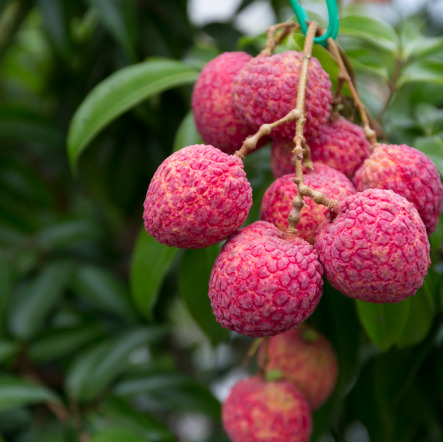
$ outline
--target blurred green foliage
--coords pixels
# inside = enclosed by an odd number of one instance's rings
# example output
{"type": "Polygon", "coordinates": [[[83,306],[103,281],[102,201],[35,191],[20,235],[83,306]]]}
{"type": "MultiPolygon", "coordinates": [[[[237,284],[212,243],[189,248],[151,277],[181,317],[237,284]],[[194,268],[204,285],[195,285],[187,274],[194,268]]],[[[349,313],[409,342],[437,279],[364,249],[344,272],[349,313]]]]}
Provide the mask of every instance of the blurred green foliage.
{"type": "MultiPolygon", "coordinates": [[[[142,205],[149,180],[162,160],[174,150],[200,141],[189,112],[192,83],[203,65],[222,51],[241,49],[256,54],[265,36],[243,37],[232,21],[196,26],[189,21],[186,0],[85,0],[72,2],[57,0],[5,0],[0,7],[0,440],[21,442],[56,441],[126,442],[187,440],[181,424],[186,416],[203,418],[204,440],[227,441],[220,424],[220,404],[213,394],[218,384],[243,363],[250,339],[227,333],[214,321],[207,296],[207,283],[218,248],[182,251],[160,245],[142,231],[142,205]]],[[[419,294],[407,302],[387,307],[356,303],[326,285],[323,300],[310,320],[330,338],[337,350],[341,375],[333,397],[315,413],[314,441],[439,442],[443,439],[443,338],[442,319],[443,298],[441,245],[443,224],[431,238],[433,265],[419,294]]],[[[342,19],[339,40],[352,64],[363,100],[374,117],[382,123],[383,136],[392,142],[412,145],[429,155],[443,174],[443,39],[428,32],[425,13],[392,25],[364,17],[349,16],[342,19]]],[[[254,206],[247,222],[256,221],[261,197],[272,180],[267,147],[245,159],[245,167],[254,191],[254,206]]],[[[316,47],[316,54],[332,77],[337,71],[327,51],[316,47]]],[[[301,34],[288,38],[283,49],[301,47],[301,34]]],[[[282,19],[286,1],[271,1],[277,18],[282,19]]],[[[353,116],[352,108],[346,99],[343,112],[353,116]]],[[[253,2],[242,0],[239,12],[253,2]]]]}

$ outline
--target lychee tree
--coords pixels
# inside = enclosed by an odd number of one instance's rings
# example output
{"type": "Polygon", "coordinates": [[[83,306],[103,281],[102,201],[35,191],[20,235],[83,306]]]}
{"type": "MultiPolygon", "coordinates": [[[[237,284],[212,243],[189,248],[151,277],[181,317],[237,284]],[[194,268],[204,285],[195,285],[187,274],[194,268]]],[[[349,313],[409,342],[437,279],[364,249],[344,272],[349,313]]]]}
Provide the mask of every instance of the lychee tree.
{"type": "MultiPolygon", "coordinates": [[[[328,25],[313,12],[306,37],[288,11],[289,1],[271,1],[278,23],[254,36],[242,36],[234,21],[197,27],[189,21],[185,1],[11,1],[1,6],[0,93],[1,179],[0,215],[0,440],[27,441],[136,442],[146,440],[442,441],[443,437],[441,327],[443,300],[441,294],[442,188],[439,174],[443,172],[442,117],[443,40],[427,13],[391,24],[341,7],[339,36],[323,46],[312,42],[328,25]]],[[[238,15],[254,2],[240,1],[238,15]]]]}

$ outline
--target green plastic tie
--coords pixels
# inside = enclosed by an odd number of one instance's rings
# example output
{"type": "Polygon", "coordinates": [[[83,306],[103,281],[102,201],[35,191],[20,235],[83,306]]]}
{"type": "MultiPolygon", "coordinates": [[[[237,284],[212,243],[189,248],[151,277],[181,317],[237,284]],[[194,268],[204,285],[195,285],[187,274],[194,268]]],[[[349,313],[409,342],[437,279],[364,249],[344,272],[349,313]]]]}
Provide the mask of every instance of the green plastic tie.
{"type": "MultiPolygon", "coordinates": [[[[314,43],[317,43],[326,46],[328,37],[329,38],[335,39],[337,36],[339,28],[339,24],[338,9],[336,0],[326,0],[327,4],[329,20],[328,27],[326,33],[322,35],[314,38],[314,43]]],[[[297,0],[290,0],[293,9],[299,23],[302,31],[305,36],[308,28],[307,22],[309,18],[304,8],[299,4],[297,0]]]]}

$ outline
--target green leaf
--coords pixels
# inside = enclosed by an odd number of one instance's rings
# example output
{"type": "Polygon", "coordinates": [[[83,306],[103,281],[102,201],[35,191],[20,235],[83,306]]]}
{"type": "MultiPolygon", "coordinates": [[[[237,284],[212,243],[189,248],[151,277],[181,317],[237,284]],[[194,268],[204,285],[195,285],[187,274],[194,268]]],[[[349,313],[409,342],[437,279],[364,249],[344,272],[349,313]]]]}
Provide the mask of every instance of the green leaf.
{"type": "Polygon", "coordinates": [[[199,134],[195,125],[194,118],[192,112],[189,112],[184,118],[181,123],[176,133],[174,141],[173,152],[175,152],[184,147],[196,144],[201,144],[202,142],[201,138],[199,134]]]}
{"type": "Polygon", "coordinates": [[[108,428],[95,434],[91,440],[91,442],[146,442],[146,439],[134,433],[123,428],[108,428]]]}
{"type": "Polygon", "coordinates": [[[20,347],[19,343],[12,341],[1,340],[0,343],[0,364],[8,360],[17,354],[20,348],[20,347]]]}
{"type": "Polygon", "coordinates": [[[439,85],[443,85],[442,62],[438,61],[423,59],[419,59],[414,62],[409,64],[404,67],[400,76],[397,82],[397,87],[399,88],[409,83],[431,83],[439,85]]]}
{"type": "Polygon", "coordinates": [[[127,0],[88,0],[88,2],[98,10],[100,17],[110,32],[125,50],[132,60],[136,59],[135,42],[136,38],[135,33],[136,29],[135,22],[135,14],[136,8],[133,1],[129,8],[127,0]]]}
{"type": "Polygon", "coordinates": [[[0,412],[11,410],[20,407],[37,403],[50,401],[55,402],[59,401],[55,394],[46,388],[33,382],[16,377],[2,375],[0,378],[0,412]]]}
{"type": "Polygon", "coordinates": [[[76,112],[71,122],[68,135],[68,152],[71,165],[75,170],[78,157],[96,135],[108,124],[122,114],[146,99],[174,87],[191,83],[196,80],[198,73],[195,69],[181,62],[165,59],[153,59],[124,68],[114,73],[94,88],[85,99],[76,112]]]}
{"type": "Polygon", "coordinates": [[[96,345],[84,352],[75,359],[68,372],[66,380],[66,384],[69,395],[84,403],[92,400],[120,374],[129,366],[129,355],[135,350],[156,341],[163,336],[166,331],[164,327],[157,326],[134,328],[123,333],[119,336],[96,345]]]}
{"type": "Polygon", "coordinates": [[[416,138],[415,143],[415,147],[419,150],[425,154],[430,158],[437,168],[440,174],[443,175],[443,141],[441,137],[437,136],[430,137],[422,137],[416,138]]]}
{"type": "Polygon", "coordinates": [[[182,258],[180,262],[178,277],[178,286],[180,295],[192,316],[202,330],[211,341],[213,345],[226,340],[228,336],[228,331],[220,326],[216,321],[212,309],[208,295],[208,286],[213,264],[220,250],[220,246],[216,245],[208,248],[189,250],[185,250],[182,258]]]}
{"type": "Polygon", "coordinates": [[[131,302],[129,291],[123,283],[109,271],[102,268],[88,265],[83,265],[76,272],[72,282],[72,287],[77,294],[82,297],[89,303],[93,305],[97,308],[127,320],[132,320],[137,316],[131,302]]]}
{"type": "Polygon", "coordinates": [[[6,327],[8,315],[8,311],[9,305],[13,290],[14,284],[16,277],[16,273],[13,267],[13,263],[7,257],[5,254],[0,252],[0,336],[4,335],[6,327]]]}
{"type": "Polygon", "coordinates": [[[375,345],[382,351],[386,351],[399,341],[405,329],[408,319],[410,311],[410,304],[404,301],[394,304],[387,303],[385,304],[374,304],[356,300],[357,308],[360,320],[368,335],[375,345]]]}
{"type": "Polygon", "coordinates": [[[411,20],[407,20],[403,24],[400,30],[400,36],[402,48],[402,58],[405,62],[409,57],[423,58],[432,55],[443,54],[443,38],[439,37],[433,37],[425,36],[422,29],[417,24],[417,23],[411,20]]]}
{"type": "Polygon", "coordinates": [[[97,338],[103,337],[105,333],[102,327],[95,325],[86,326],[82,325],[81,327],[61,327],[52,329],[46,333],[30,346],[29,351],[29,355],[32,360],[39,362],[44,362],[60,358],[66,356],[71,355],[97,338]]]}
{"type": "Polygon", "coordinates": [[[152,310],[157,300],[161,285],[166,275],[170,269],[179,250],[176,248],[166,246],[156,241],[153,237],[149,235],[142,229],[138,237],[134,250],[131,266],[130,278],[132,295],[140,313],[149,318],[152,318],[152,310]]]}
{"type": "Polygon", "coordinates": [[[9,316],[9,328],[14,336],[24,339],[30,339],[42,327],[49,313],[53,308],[67,285],[72,272],[72,264],[68,262],[55,262],[48,265],[33,279],[22,284],[15,293],[11,304],[9,316]]]}
{"type": "Polygon", "coordinates": [[[414,109],[415,113],[415,119],[420,127],[423,131],[425,135],[430,136],[434,135],[439,132],[443,130],[443,109],[440,109],[428,103],[417,103],[414,109]]]}
{"type": "Polygon", "coordinates": [[[339,37],[343,36],[361,39],[383,50],[386,50],[395,55],[398,51],[399,41],[397,34],[392,26],[386,22],[363,16],[350,16],[340,19],[339,37]]]}
{"type": "Polygon", "coordinates": [[[425,277],[423,285],[414,296],[412,296],[406,300],[410,305],[410,313],[404,330],[396,345],[400,348],[411,346],[420,343],[427,335],[433,323],[435,312],[435,304],[433,298],[433,292],[435,291],[430,274],[425,277]]]}

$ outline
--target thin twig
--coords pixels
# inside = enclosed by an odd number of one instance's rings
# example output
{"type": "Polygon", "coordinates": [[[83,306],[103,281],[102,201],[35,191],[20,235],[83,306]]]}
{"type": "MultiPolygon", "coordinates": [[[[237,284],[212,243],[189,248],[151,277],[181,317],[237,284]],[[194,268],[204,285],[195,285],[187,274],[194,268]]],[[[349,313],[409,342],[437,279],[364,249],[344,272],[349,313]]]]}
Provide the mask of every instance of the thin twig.
{"type": "Polygon", "coordinates": [[[340,50],[336,42],[331,38],[327,39],[329,51],[333,54],[339,68],[339,78],[342,77],[347,84],[350,90],[354,103],[358,110],[362,121],[363,127],[366,137],[372,146],[376,146],[377,142],[376,132],[371,128],[367,114],[366,109],[360,98],[352,80],[346,68],[345,64],[341,55],[340,50]]]}
{"type": "Polygon", "coordinates": [[[299,24],[292,21],[277,24],[267,27],[267,40],[264,49],[260,52],[259,56],[267,56],[272,55],[275,49],[283,40],[286,37],[300,27],[299,24]],[[277,37],[276,34],[280,29],[281,31],[277,37]]]}

